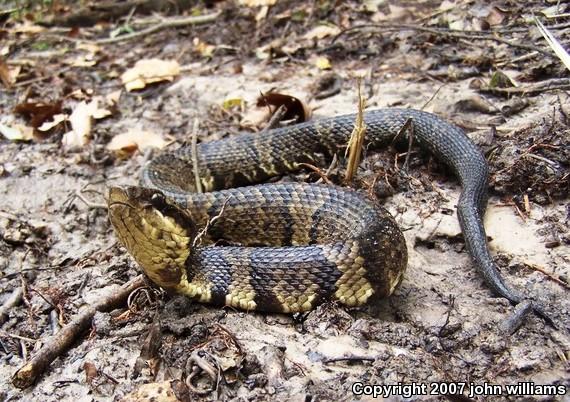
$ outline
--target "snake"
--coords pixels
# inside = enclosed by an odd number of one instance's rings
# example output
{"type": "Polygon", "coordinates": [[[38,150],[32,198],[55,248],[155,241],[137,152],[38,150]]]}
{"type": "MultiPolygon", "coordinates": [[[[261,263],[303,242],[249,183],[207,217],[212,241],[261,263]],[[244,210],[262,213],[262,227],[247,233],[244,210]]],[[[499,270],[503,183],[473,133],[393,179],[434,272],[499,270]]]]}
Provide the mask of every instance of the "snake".
{"type": "MultiPolygon", "coordinates": [[[[406,270],[408,257],[405,239],[394,218],[379,203],[360,191],[335,185],[281,181],[270,183],[266,181],[300,170],[305,164],[322,165],[345,150],[355,126],[356,113],[315,120],[256,133],[245,133],[160,153],[143,167],[139,186],[110,186],[108,198],[109,217],[117,237],[150,280],[167,291],[182,294],[200,302],[243,310],[288,313],[306,312],[327,301],[337,301],[348,307],[356,307],[391,295],[402,281],[406,270]]],[[[489,169],[483,153],[459,127],[429,112],[402,108],[386,108],[363,112],[362,118],[365,128],[364,147],[368,150],[378,150],[396,142],[408,143],[410,138],[449,167],[459,180],[462,189],[457,205],[457,214],[467,250],[486,284],[494,294],[518,305],[525,298],[506,283],[491,256],[483,223],[487,200],[489,169]],[[401,130],[407,124],[411,124],[413,130],[401,130]]]]}

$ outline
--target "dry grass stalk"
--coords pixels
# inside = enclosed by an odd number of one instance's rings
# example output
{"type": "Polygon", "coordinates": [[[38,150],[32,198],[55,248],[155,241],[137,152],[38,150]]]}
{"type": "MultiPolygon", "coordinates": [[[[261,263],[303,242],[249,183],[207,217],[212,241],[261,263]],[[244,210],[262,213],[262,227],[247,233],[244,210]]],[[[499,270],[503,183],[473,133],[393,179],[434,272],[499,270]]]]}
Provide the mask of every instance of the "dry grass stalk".
{"type": "Polygon", "coordinates": [[[202,184],[199,173],[198,156],[197,142],[197,138],[199,127],[199,122],[197,118],[194,121],[192,133],[192,141],[191,145],[192,151],[192,157],[193,169],[195,180],[196,188],[196,192],[201,193],[203,192],[202,184]]]}
{"type": "Polygon", "coordinates": [[[354,128],[347,146],[345,157],[348,155],[347,169],[345,175],[345,182],[351,182],[360,163],[366,130],[366,126],[363,117],[363,113],[365,106],[365,101],[361,92],[361,77],[358,80],[358,96],[359,100],[358,105],[358,111],[354,128]]]}

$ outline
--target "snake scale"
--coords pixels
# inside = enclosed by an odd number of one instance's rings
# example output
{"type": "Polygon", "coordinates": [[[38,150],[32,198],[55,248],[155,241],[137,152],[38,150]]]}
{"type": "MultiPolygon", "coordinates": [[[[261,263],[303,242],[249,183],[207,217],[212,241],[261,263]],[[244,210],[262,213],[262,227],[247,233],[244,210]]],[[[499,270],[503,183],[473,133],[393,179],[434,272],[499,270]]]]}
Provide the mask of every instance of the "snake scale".
{"type": "MultiPolygon", "coordinates": [[[[240,309],[290,313],[308,311],[326,300],[337,300],[348,306],[359,306],[377,297],[388,297],[401,281],[407,264],[407,251],[403,235],[388,212],[360,192],[335,186],[299,183],[255,184],[288,172],[299,170],[301,163],[318,163],[345,149],[354,125],[356,115],[345,115],[308,122],[255,134],[248,133],[198,145],[198,172],[206,193],[195,193],[191,146],[160,154],[144,166],[141,187],[112,187],[109,194],[109,216],[119,239],[150,279],[163,288],[184,294],[202,302],[232,306],[240,309]]],[[[388,108],[364,112],[367,149],[377,149],[391,143],[404,124],[411,119],[415,141],[449,166],[460,180],[462,190],[457,207],[459,219],[468,252],[491,290],[515,304],[523,299],[504,282],[490,255],[482,220],[487,202],[488,166],[482,153],[461,129],[430,113],[411,109],[388,108]]],[[[399,141],[407,141],[406,135],[400,135],[399,141]]]]}

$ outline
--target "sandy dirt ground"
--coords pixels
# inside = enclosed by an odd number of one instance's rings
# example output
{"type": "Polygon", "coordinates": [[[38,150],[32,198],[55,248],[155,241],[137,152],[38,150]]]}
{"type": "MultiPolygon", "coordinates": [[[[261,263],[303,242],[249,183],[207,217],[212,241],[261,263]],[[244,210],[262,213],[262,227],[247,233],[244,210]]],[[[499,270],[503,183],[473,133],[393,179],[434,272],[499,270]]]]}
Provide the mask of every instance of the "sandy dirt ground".
{"type": "MultiPolygon", "coordinates": [[[[94,67],[77,67],[64,62],[83,53],[76,43],[54,39],[53,27],[26,40],[28,33],[13,33],[19,23],[6,21],[4,40],[12,44],[10,60],[33,60],[36,75],[47,78],[0,92],[3,126],[28,121],[13,110],[24,102],[53,102],[59,98],[69,110],[79,101],[70,94],[79,90],[85,100],[123,90],[110,115],[93,122],[89,142],[74,151],[62,147],[62,130],[42,140],[14,141],[0,137],[0,304],[4,305],[0,330],[0,401],[106,401],[147,399],[159,395],[166,400],[291,400],[295,401],[372,400],[370,395],[353,395],[354,384],[418,386],[411,396],[405,387],[383,400],[564,400],[564,395],[537,395],[542,384],[570,393],[569,203],[570,97],[564,89],[510,94],[484,92],[480,88],[499,70],[523,86],[568,75],[556,56],[533,55],[517,62],[531,51],[491,41],[474,42],[421,31],[381,31],[310,39],[304,36],[322,20],[344,29],[379,17],[379,24],[413,24],[439,27],[446,21],[474,21],[486,9],[478,2],[464,2],[447,11],[434,1],[411,6],[403,2],[378,2],[377,11],[365,11],[346,5],[323,12],[316,3],[290,2],[269,8],[268,15],[256,22],[260,9],[223,2],[201,12],[223,11],[216,21],[207,25],[166,30],[135,40],[100,46],[94,67]],[[239,123],[259,95],[274,89],[306,101],[316,118],[356,112],[358,101],[355,72],[364,72],[363,89],[367,108],[408,107],[429,110],[463,127],[486,154],[491,168],[490,201],[485,221],[490,247],[503,276],[512,286],[541,301],[557,325],[556,329],[531,314],[514,334],[505,334],[500,325],[514,312],[514,306],[490,293],[466,252],[455,209],[460,189],[455,177],[441,164],[414,148],[407,172],[402,167],[405,156],[392,149],[365,156],[354,185],[380,199],[404,230],[410,257],[405,279],[392,298],[355,310],[328,303],[309,313],[293,316],[242,312],[197,304],[183,297],[168,295],[149,284],[131,295],[128,306],[95,315],[88,330],[77,337],[68,351],[55,359],[34,385],[21,390],[12,384],[12,375],[83,308],[103,299],[140,273],[136,264],[116,240],[105,209],[105,190],[111,185],[137,183],[141,166],[152,154],[139,150],[122,156],[106,148],[112,138],[133,128],[158,134],[169,142],[169,150],[189,143],[193,119],[200,120],[199,141],[213,140],[242,131],[239,123]],[[185,67],[173,82],[159,83],[140,92],[125,92],[118,76],[144,58],[175,59],[185,67]],[[340,84],[340,93],[318,100],[316,82],[329,73],[315,57],[327,58],[340,84]],[[506,386],[527,381],[535,395],[506,396],[506,386]],[[476,395],[485,384],[503,395],[476,395]],[[244,99],[246,107],[225,107],[228,99],[244,99]],[[208,57],[198,43],[205,43],[217,49],[208,57]],[[519,112],[509,113],[516,100],[524,103],[519,112]],[[462,387],[464,396],[442,395],[455,393],[454,387],[462,387]],[[216,369],[213,377],[204,369],[199,364],[216,369]],[[181,381],[190,377],[194,392],[181,381]],[[294,17],[303,10],[307,15],[299,22],[294,17]],[[413,8],[413,18],[404,12],[413,8]]],[[[505,2],[503,27],[525,27],[518,18],[529,13],[512,2],[505,2]]],[[[517,43],[536,43],[549,50],[533,29],[512,36],[517,43]]],[[[283,179],[315,181],[319,176],[303,171],[283,179]]],[[[101,36],[118,22],[79,31],[101,36]]],[[[547,6],[536,1],[536,13],[547,6]]]]}

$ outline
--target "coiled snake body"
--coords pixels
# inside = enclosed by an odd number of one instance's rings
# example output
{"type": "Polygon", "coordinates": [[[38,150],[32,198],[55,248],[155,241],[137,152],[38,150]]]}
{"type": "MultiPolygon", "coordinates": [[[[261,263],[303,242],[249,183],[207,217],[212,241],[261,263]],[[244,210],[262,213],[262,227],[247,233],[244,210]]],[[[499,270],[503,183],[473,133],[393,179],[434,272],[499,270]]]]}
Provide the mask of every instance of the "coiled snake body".
{"type": "MultiPolygon", "coordinates": [[[[309,122],[256,134],[245,134],[198,145],[198,172],[207,193],[194,193],[194,174],[190,147],[162,154],[148,163],[144,169],[141,187],[111,188],[109,199],[110,219],[120,240],[150,278],[164,288],[185,294],[200,301],[231,306],[243,309],[293,313],[310,310],[325,300],[337,300],[348,306],[362,305],[372,297],[389,296],[400,282],[407,264],[407,253],[404,238],[391,216],[381,207],[358,192],[342,187],[298,183],[261,185],[231,188],[261,182],[271,177],[299,169],[299,163],[318,163],[318,154],[327,157],[341,151],[346,145],[354,126],[355,114],[309,122]],[[223,240],[226,246],[216,245],[223,240]]],[[[468,251],[487,284],[496,294],[518,304],[522,298],[505,284],[490,256],[482,220],[485,209],[488,172],[486,160],[480,151],[460,129],[430,113],[409,109],[381,109],[364,113],[364,121],[367,127],[365,145],[369,149],[379,148],[391,142],[408,119],[412,119],[414,139],[451,168],[460,180],[462,191],[458,204],[458,215],[468,251]]]]}

